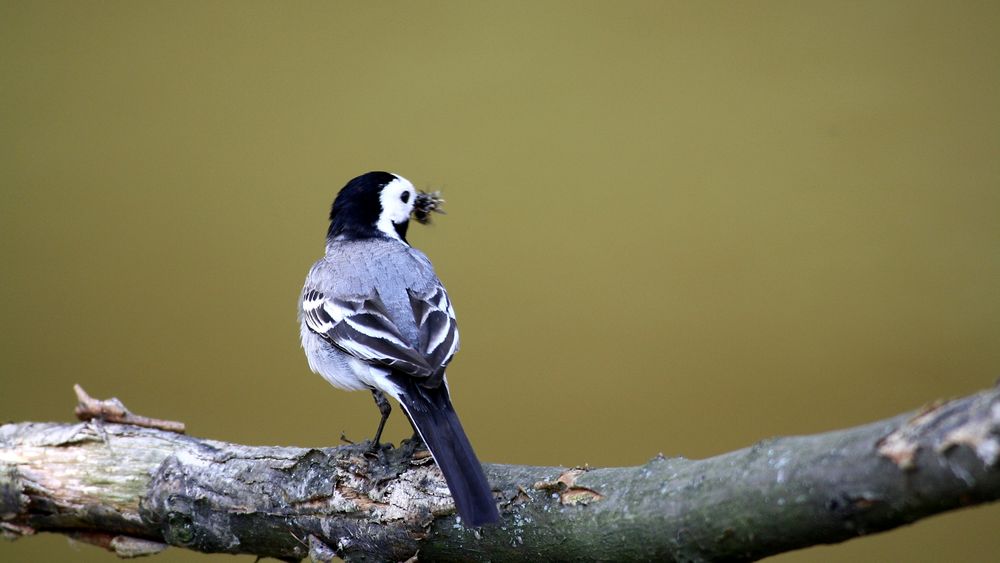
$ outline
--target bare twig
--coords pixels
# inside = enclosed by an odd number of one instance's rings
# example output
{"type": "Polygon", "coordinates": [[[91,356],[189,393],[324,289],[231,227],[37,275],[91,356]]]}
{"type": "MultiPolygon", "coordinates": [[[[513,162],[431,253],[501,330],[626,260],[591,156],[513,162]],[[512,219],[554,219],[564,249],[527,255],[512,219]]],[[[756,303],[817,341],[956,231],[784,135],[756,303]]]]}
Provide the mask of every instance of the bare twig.
{"type": "Polygon", "coordinates": [[[74,384],[74,388],[78,401],[75,411],[77,419],[83,421],[98,420],[163,430],[183,434],[185,430],[185,424],[181,422],[151,418],[134,414],[126,408],[120,400],[114,397],[104,400],[93,399],[79,384],[74,384]]]}

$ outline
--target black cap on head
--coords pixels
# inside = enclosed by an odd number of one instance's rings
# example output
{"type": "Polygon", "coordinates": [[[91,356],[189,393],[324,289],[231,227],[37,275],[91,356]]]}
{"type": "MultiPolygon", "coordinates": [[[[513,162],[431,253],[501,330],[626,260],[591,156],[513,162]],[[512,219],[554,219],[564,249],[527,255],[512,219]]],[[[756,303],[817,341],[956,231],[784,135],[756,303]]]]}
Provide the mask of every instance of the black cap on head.
{"type": "Polygon", "coordinates": [[[330,224],[327,235],[328,240],[340,236],[349,239],[367,238],[380,236],[376,223],[381,212],[380,194],[383,187],[397,178],[394,174],[382,171],[372,171],[353,178],[339,192],[333,203],[330,214],[330,224]]]}

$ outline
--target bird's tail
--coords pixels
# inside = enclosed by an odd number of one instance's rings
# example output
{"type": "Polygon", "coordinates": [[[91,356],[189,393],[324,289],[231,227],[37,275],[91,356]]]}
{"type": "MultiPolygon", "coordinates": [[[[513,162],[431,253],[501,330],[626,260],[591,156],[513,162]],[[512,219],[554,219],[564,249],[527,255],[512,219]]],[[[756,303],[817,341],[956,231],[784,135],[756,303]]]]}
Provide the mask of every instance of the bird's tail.
{"type": "Polygon", "coordinates": [[[499,521],[499,513],[487,479],[451,403],[446,383],[433,388],[425,388],[408,376],[401,381],[402,392],[398,398],[410,418],[415,428],[426,444],[446,481],[463,522],[469,527],[477,527],[499,521]]]}

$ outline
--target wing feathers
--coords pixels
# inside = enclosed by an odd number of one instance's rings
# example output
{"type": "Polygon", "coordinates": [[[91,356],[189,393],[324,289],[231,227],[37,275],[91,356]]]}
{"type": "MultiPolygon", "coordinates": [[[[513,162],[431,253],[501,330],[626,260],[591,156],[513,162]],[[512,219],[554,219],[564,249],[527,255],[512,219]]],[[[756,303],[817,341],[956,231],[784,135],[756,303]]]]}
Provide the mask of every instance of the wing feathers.
{"type": "Polygon", "coordinates": [[[362,360],[380,363],[411,375],[419,377],[428,377],[440,370],[441,365],[408,343],[387,311],[377,294],[352,298],[327,296],[315,289],[307,288],[303,294],[303,316],[309,328],[342,350],[362,360]]]}
{"type": "Polygon", "coordinates": [[[324,335],[328,340],[347,352],[363,360],[378,362],[412,375],[425,377],[434,372],[422,356],[411,348],[399,345],[384,338],[372,336],[357,331],[347,322],[341,322],[324,335]]]}
{"type": "Polygon", "coordinates": [[[336,297],[324,295],[321,291],[308,287],[304,290],[302,304],[303,316],[309,328],[337,347],[362,360],[380,363],[414,376],[427,377],[441,373],[458,349],[458,335],[455,314],[444,288],[438,284],[425,293],[407,290],[414,321],[417,327],[418,342],[408,342],[377,294],[353,297],[336,297]]]}
{"type": "Polygon", "coordinates": [[[418,327],[419,337],[419,344],[418,349],[427,358],[430,365],[445,367],[449,363],[458,349],[458,338],[457,323],[454,312],[447,294],[442,286],[436,285],[429,292],[420,293],[408,290],[412,310],[418,327]]]}
{"type": "Polygon", "coordinates": [[[439,310],[435,310],[430,312],[426,317],[421,330],[427,335],[426,352],[433,353],[445,340],[448,336],[453,325],[450,322],[450,318],[443,312],[439,310]]]}

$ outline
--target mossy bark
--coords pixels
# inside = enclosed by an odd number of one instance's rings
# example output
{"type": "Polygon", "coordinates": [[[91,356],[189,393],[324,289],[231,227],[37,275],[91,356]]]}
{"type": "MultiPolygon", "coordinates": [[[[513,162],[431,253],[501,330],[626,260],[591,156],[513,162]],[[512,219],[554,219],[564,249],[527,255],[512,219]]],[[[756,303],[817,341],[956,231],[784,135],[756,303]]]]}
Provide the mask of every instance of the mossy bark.
{"type": "Polygon", "coordinates": [[[0,426],[0,529],[10,538],[50,530],[102,545],[125,557],[154,553],[167,544],[205,552],[244,553],[288,559],[405,560],[413,556],[435,561],[618,560],[701,561],[748,560],[820,543],[831,543],[900,526],[933,513],[1000,498],[1000,393],[996,389],[870,425],[818,435],[767,440],[745,449],[705,460],[657,457],[638,468],[577,468],[486,465],[503,516],[499,525],[472,531],[460,525],[440,473],[425,452],[385,446],[374,456],[365,455],[366,444],[324,449],[244,446],[190,437],[158,429],[93,421],[79,424],[22,423],[0,426]]]}

